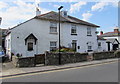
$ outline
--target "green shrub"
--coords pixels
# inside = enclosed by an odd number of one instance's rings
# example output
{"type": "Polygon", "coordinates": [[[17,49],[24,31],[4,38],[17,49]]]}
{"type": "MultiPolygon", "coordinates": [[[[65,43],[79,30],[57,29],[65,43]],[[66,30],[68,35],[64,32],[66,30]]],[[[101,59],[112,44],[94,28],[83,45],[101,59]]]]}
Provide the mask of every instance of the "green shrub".
{"type": "MultiPolygon", "coordinates": [[[[66,48],[64,47],[60,49],[60,52],[76,52],[72,49],[70,48],[66,48]]],[[[56,51],[52,51],[55,52],[59,52],[59,49],[54,50],[56,51]]]]}

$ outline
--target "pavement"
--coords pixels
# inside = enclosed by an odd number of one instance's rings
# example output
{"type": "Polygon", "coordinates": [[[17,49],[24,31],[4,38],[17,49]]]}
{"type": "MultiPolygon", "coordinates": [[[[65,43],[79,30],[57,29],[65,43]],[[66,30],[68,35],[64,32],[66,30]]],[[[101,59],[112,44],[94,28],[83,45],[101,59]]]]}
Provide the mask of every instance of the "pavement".
{"type": "Polygon", "coordinates": [[[36,82],[38,82],[42,84],[44,84],[40,82],[47,82],[53,84],[55,84],[52,82],[62,82],[63,84],[67,82],[72,82],[74,84],[76,82],[80,84],[84,82],[85,82],[84,84],[86,84],[87,81],[88,82],[103,82],[101,83],[96,83],[99,84],[103,84],[107,82],[109,82],[109,83],[110,84],[110,82],[111,82],[115,82],[111,84],[114,84],[116,81],[116,84],[118,84],[118,62],[116,61],[114,62],[110,62],[106,63],[98,64],[87,66],[80,67],[70,68],[58,70],[49,71],[45,72],[32,73],[20,75],[13,76],[7,77],[3,77],[2,80],[3,83],[6,82],[4,83],[8,82],[6,83],[16,82],[18,84],[18,82],[22,82],[20,83],[23,84],[34,82],[33,84],[36,82]]]}
{"type": "Polygon", "coordinates": [[[70,68],[79,67],[92,65],[97,64],[107,63],[111,62],[118,61],[118,58],[114,58],[112,59],[97,60],[84,62],[74,63],[62,65],[55,66],[51,65],[53,66],[47,66],[41,65],[34,67],[19,68],[15,67],[11,62],[5,63],[2,64],[2,71],[0,73],[0,77],[5,77],[19,75],[33,73],[43,72],[57,70],[70,68]]]}

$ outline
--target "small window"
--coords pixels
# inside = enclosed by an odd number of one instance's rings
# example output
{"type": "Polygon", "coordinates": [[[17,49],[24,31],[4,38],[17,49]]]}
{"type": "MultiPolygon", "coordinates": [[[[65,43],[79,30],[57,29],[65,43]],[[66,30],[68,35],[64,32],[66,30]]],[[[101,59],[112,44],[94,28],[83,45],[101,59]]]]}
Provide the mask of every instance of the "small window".
{"type": "Polygon", "coordinates": [[[50,42],[50,51],[52,51],[56,50],[57,46],[57,42],[50,42]]]}
{"type": "Polygon", "coordinates": [[[87,36],[91,36],[91,28],[89,28],[91,27],[87,28],[87,36]]]}
{"type": "Polygon", "coordinates": [[[71,33],[72,35],[77,34],[77,32],[76,25],[72,25],[71,29],[71,33]]]}
{"type": "Polygon", "coordinates": [[[50,33],[57,33],[57,23],[55,22],[50,22],[50,33]]]}
{"type": "Polygon", "coordinates": [[[101,42],[100,43],[99,41],[98,46],[101,47],[101,42]]]}
{"type": "Polygon", "coordinates": [[[29,43],[28,44],[28,51],[32,51],[33,49],[33,43],[31,42],[29,43]]]}
{"type": "Polygon", "coordinates": [[[92,50],[92,46],[88,46],[88,50],[92,50]]]}

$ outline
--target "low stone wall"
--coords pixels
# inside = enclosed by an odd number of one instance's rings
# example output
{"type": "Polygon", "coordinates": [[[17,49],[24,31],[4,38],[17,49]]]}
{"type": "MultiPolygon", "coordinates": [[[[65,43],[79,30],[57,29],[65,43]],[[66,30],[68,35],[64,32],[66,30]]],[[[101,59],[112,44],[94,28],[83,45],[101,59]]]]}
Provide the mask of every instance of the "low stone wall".
{"type": "MultiPolygon", "coordinates": [[[[60,53],[61,55],[61,64],[74,63],[85,61],[87,61],[87,59],[88,53],[81,53],[83,54],[77,53],[65,53],[64,52],[60,53]]],[[[58,65],[59,63],[59,53],[51,53],[47,52],[45,55],[45,65],[58,65]]]]}
{"type": "Polygon", "coordinates": [[[114,51],[109,51],[111,52],[99,52],[93,53],[93,60],[99,60],[104,59],[115,58],[117,56],[114,55],[114,51]]]}
{"type": "Polygon", "coordinates": [[[45,54],[38,54],[36,55],[35,56],[35,65],[38,64],[44,64],[45,62],[45,54]]]}
{"type": "Polygon", "coordinates": [[[15,56],[13,58],[13,64],[17,67],[34,67],[35,65],[35,57],[21,57],[19,58],[15,56]]]}

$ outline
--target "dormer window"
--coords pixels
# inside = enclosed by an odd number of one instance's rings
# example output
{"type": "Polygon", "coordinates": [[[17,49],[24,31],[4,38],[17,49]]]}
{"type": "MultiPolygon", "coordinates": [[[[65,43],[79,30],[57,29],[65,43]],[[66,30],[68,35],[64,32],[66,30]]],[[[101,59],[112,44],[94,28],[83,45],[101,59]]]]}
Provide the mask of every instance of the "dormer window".
{"type": "Polygon", "coordinates": [[[57,33],[57,22],[50,22],[50,33],[57,33]]]}
{"type": "Polygon", "coordinates": [[[77,35],[77,30],[76,25],[72,25],[71,30],[71,35],[77,35]]]}

